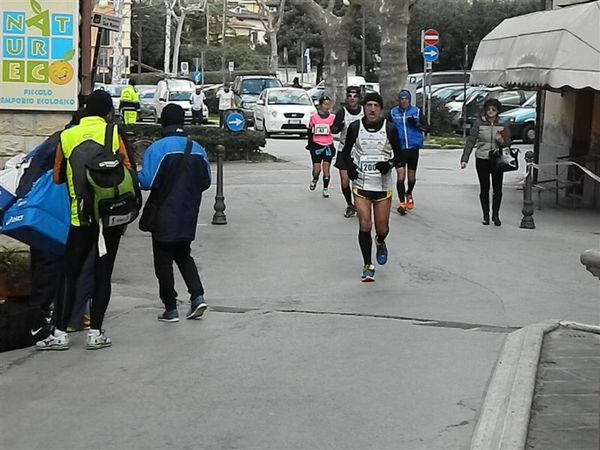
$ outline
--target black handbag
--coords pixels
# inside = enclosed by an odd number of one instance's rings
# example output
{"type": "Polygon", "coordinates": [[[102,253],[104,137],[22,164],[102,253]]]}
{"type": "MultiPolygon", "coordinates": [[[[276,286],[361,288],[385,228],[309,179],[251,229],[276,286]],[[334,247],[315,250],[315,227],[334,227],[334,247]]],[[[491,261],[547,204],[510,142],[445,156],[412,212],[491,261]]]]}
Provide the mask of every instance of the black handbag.
{"type": "Polygon", "coordinates": [[[504,172],[515,171],[519,169],[518,159],[519,149],[514,149],[510,147],[505,147],[497,150],[490,151],[491,170],[494,172],[504,172]]]}
{"type": "MultiPolygon", "coordinates": [[[[139,221],[139,230],[147,232],[152,232],[156,231],[161,206],[172,190],[179,176],[172,176],[167,179],[166,185],[151,193],[149,198],[145,205],[139,221]]],[[[185,163],[192,150],[193,142],[192,140],[188,139],[183,155],[180,159],[175,172],[177,175],[181,174],[185,163]]]]}

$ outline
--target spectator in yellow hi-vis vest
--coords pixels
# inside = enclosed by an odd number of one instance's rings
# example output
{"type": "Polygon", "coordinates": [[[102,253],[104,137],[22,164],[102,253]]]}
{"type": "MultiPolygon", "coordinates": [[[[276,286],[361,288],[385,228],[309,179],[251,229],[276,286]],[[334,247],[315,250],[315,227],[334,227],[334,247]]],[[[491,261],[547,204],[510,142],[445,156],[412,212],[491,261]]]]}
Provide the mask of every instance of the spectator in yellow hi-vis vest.
{"type": "Polygon", "coordinates": [[[128,84],[122,91],[120,97],[120,104],[119,108],[125,125],[134,124],[137,120],[138,112],[140,108],[139,99],[139,93],[135,89],[135,81],[130,79],[128,84]]]}

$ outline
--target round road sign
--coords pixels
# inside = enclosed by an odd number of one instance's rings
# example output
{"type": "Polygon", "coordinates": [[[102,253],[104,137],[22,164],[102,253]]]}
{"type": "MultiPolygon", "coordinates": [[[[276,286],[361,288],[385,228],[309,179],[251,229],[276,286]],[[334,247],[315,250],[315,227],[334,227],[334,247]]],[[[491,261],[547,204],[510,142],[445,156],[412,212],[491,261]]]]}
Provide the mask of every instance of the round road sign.
{"type": "Polygon", "coordinates": [[[437,30],[433,29],[429,29],[425,31],[424,36],[424,40],[425,46],[436,46],[439,41],[439,33],[437,30]]]}

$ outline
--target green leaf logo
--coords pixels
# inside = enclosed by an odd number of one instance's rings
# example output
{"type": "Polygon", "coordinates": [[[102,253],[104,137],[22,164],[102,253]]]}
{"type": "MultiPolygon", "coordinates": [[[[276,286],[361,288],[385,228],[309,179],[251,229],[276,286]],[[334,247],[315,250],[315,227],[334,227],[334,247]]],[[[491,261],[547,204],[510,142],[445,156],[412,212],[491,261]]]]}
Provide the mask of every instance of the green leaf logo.
{"type": "Polygon", "coordinates": [[[41,14],[43,12],[42,8],[40,4],[37,0],[30,0],[30,6],[33,11],[37,14],[41,14]]]}
{"type": "Polygon", "coordinates": [[[75,55],[76,53],[75,49],[71,49],[64,53],[62,60],[65,61],[71,61],[75,55]]]}

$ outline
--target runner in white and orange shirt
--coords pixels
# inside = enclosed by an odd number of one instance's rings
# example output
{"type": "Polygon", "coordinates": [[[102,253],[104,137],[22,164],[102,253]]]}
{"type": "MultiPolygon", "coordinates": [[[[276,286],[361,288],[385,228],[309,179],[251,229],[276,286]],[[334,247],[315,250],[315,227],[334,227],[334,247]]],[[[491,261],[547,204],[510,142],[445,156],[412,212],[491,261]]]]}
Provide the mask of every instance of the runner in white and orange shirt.
{"type": "Polygon", "coordinates": [[[327,199],[329,196],[328,188],[330,180],[330,170],[331,162],[336,151],[333,142],[333,137],[331,128],[335,119],[335,115],[330,113],[331,103],[331,99],[327,96],[323,96],[319,101],[318,111],[311,116],[308,127],[308,145],[305,147],[310,151],[312,163],[312,180],[309,186],[310,191],[314,191],[318,183],[321,171],[323,172],[323,181],[322,196],[327,199]]]}

